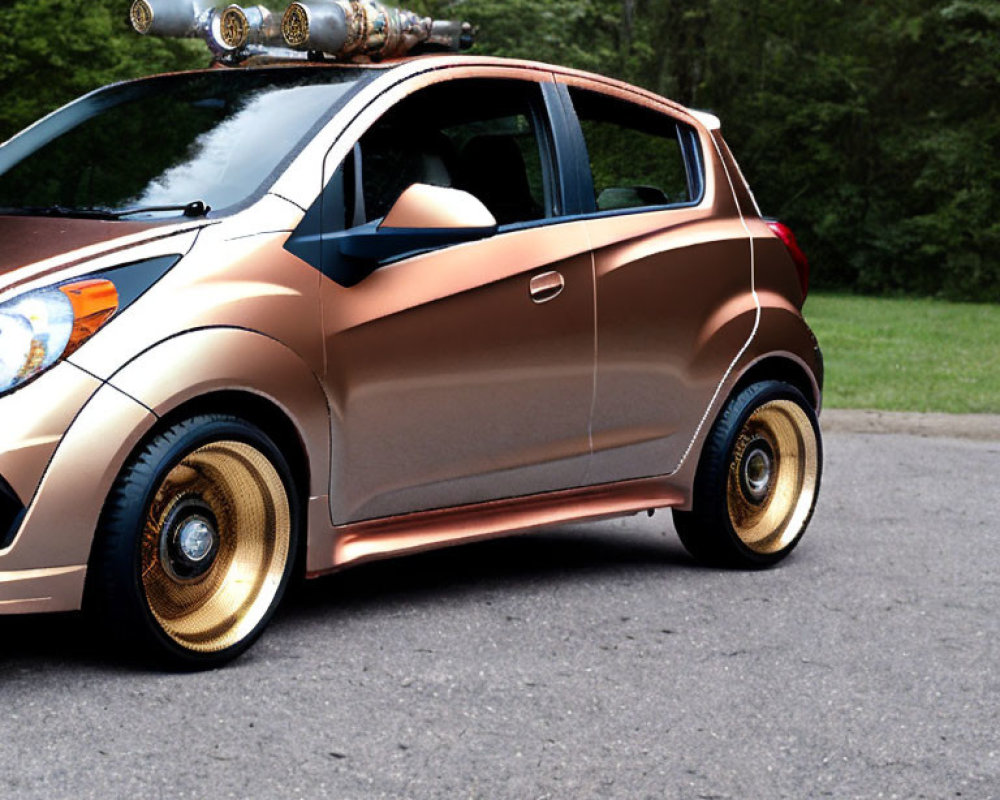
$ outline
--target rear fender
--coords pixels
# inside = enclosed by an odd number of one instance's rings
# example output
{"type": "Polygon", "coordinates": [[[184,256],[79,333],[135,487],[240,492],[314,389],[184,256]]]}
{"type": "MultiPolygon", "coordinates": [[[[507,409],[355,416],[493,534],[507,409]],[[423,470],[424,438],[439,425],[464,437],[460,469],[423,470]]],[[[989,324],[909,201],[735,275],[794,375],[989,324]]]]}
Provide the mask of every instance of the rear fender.
{"type": "MultiPolygon", "coordinates": [[[[761,290],[758,294],[761,303],[760,316],[755,334],[722,384],[715,400],[706,412],[704,420],[693,439],[689,450],[678,469],[671,477],[671,484],[686,489],[689,498],[703,447],[716,419],[738,386],[758,371],[762,380],[767,376],[779,378],[788,369],[801,373],[813,390],[806,397],[819,411],[821,400],[820,376],[822,369],[816,339],[798,310],[781,295],[761,290]],[[769,366],[773,366],[773,371],[768,372],[769,366]]],[[[700,351],[712,347],[712,342],[732,324],[745,319],[753,312],[749,308],[741,309],[711,335],[705,336],[700,351]]],[[[690,510],[690,501],[679,508],[690,510]]],[[[706,326],[706,332],[712,331],[711,326],[706,326]]]]}

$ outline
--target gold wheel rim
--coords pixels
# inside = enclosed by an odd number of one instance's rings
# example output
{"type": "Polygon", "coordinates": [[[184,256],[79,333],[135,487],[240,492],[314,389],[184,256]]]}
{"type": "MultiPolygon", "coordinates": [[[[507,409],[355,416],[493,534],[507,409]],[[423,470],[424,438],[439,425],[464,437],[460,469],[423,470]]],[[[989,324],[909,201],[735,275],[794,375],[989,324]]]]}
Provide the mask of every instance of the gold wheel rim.
{"type": "Polygon", "coordinates": [[[733,452],[727,482],[727,500],[730,519],[737,536],[752,551],[762,554],[775,554],[793,543],[807,522],[817,487],[819,463],[817,438],[809,417],[800,406],[790,400],[777,400],[765,404],[755,410],[743,426],[733,452]]]}
{"type": "Polygon", "coordinates": [[[255,630],[267,613],[281,585],[290,552],[291,524],[288,496],[280,476],[268,458],[252,446],[241,442],[224,441],[208,444],[188,454],[163,479],[150,506],[141,547],[142,582],[149,609],[165,633],[176,643],[194,652],[218,652],[241,642],[255,630]],[[212,529],[214,552],[196,544],[178,550],[178,537],[189,507],[194,509],[187,518],[212,529]],[[206,562],[200,566],[185,560],[189,554],[202,555],[206,562]],[[191,574],[181,574],[180,566],[191,567],[191,574]],[[172,556],[184,561],[183,566],[172,562],[172,556]]]}

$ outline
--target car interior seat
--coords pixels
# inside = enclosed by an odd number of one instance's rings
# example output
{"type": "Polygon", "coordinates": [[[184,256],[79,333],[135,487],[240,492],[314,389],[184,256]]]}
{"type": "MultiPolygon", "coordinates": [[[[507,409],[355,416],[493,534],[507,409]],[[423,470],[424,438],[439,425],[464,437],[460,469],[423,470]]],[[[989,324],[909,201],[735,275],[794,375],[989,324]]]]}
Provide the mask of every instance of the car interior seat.
{"type": "Polygon", "coordinates": [[[525,162],[515,137],[508,135],[481,135],[470,139],[463,148],[461,154],[461,177],[458,187],[474,195],[488,208],[501,225],[541,218],[545,214],[532,195],[526,171],[525,162]]]}

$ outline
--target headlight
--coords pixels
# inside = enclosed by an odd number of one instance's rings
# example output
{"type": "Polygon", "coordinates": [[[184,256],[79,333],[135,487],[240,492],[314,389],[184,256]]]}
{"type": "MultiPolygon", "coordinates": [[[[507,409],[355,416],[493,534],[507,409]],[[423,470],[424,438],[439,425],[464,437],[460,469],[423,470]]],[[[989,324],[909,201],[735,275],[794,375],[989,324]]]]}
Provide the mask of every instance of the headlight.
{"type": "Polygon", "coordinates": [[[74,351],[107,322],[118,309],[118,292],[112,281],[89,279],[31,292],[0,304],[0,395],[28,381],[74,351]]]}

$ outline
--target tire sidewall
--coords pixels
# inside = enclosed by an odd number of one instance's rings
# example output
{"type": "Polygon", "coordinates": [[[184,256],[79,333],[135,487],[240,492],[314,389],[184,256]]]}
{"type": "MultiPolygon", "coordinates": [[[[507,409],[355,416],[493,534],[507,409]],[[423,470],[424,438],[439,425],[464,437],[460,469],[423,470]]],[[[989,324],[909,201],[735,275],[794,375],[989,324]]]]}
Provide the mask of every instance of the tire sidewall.
{"type": "Polygon", "coordinates": [[[129,574],[113,576],[126,588],[137,627],[146,633],[146,649],[152,651],[171,667],[181,669],[203,669],[221,665],[239,656],[257,640],[272,618],[286,590],[296,563],[301,535],[301,501],[287,460],[270,438],[258,427],[237,417],[212,414],[193,417],[173,425],[154,436],[122,470],[117,483],[125,479],[134,487],[136,473],[143,474],[145,485],[141,492],[128,492],[128,487],[118,495],[127,497],[127,504],[112,535],[126,539],[119,544],[126,549],[127,557],[120,560],[119,569],[127,569],[129,574]],[[141,541],[149,507],[163,480],[187,455],[201,447],[217,441],[234,441],[254,447],[267,457],[279,475],[288,500],[291,526],[288,556],[278,589],[267,610],[252,632],[237,643],[222,650],[205,653],[193,651],[174,641],[162,628],[149,606],[141,576],[141,541]]]}
{"type": "Polygon", "coordinates": [[[771,380],[752,384],[740,390],[727,404],[712,430],[696,476],[695,494],[699,502],[706,504],[713,525],[723,532],[737,559],[746,566],[763,568],[771,566],[785,558],[799,543],[811,520],[819,494],[823,468],[822,438],[817,416],[812,406],[797,388],[787,383],[771,380]],[[737,442],[745,424],[759,407],[777,400],[793,401],[806,415],[814,433],[817,449],[817,474],[812,504],[794,539],[779,550],[772,553],[761,553],[750,548],[739,537],[730,518],[727,494],[728,473],[737,442]]]}

